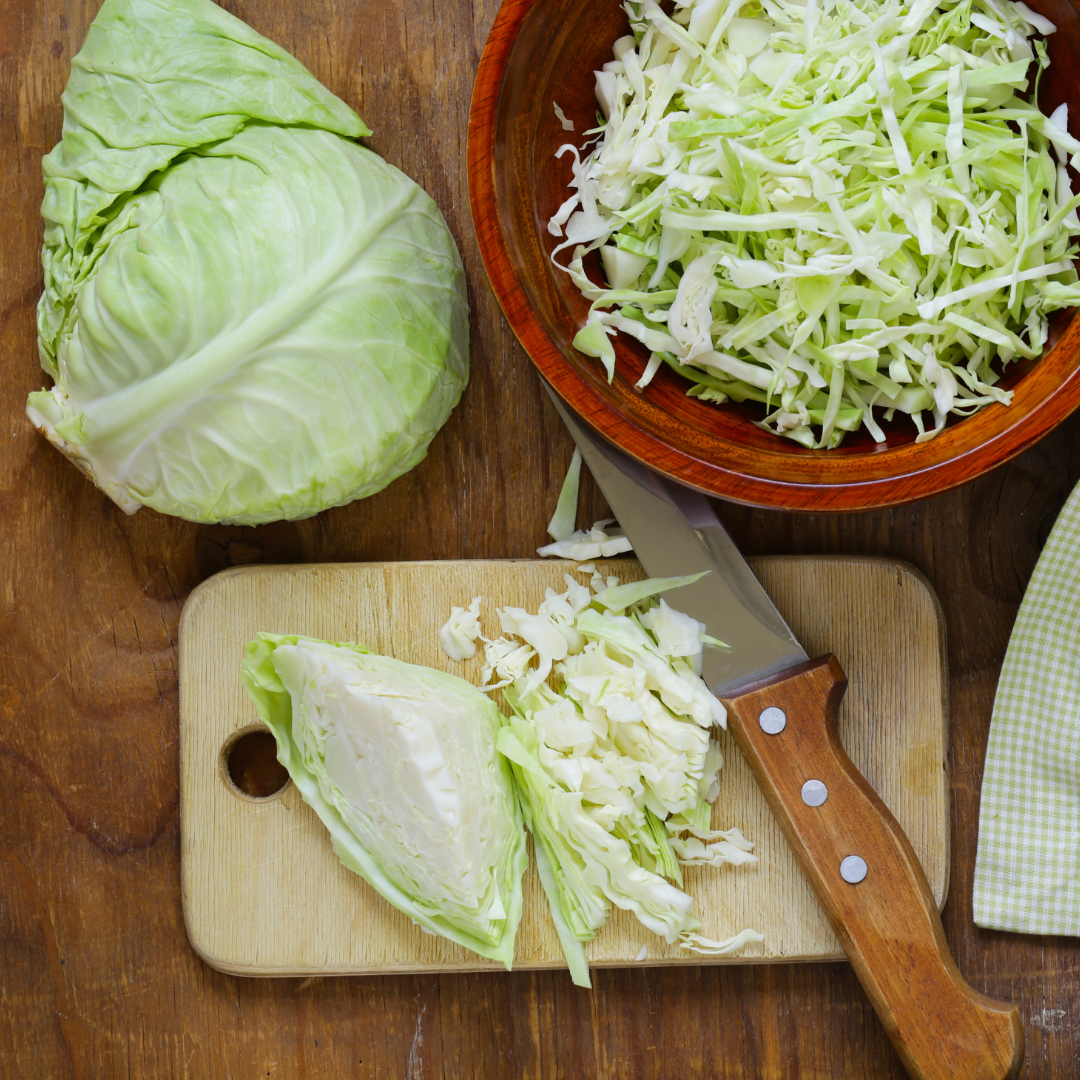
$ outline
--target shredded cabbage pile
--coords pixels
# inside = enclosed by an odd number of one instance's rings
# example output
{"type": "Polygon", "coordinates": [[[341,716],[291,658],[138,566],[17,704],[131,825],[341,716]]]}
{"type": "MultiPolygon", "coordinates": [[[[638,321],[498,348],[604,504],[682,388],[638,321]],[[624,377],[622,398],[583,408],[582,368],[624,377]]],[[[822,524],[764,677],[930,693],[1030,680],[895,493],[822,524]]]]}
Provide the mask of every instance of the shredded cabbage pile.
{"type": "Polygon", "coordinates": [[[497,748],[511,762],[534,844],[538,868],[573,979],[580,985],[590,985],[583,944],[593,938],[614,905],[633,912],[645,927],[686,948],[710,954],[730,953],[762,936],[748,929],[723,942],[700,936],[690,896],[682,890],[682,865],[741,865],[758,861],[739,829],[711,830],[711,804],[717,794],[722,754],[711,733],[714,725],[726,726],[725,709],[700,677],[703,644],[723,647],[696,620],[669,607],[657,594],[695,581],[700,575],[623,584],[594,572],[591,589],[565,574],[566,592],[549,589],[536,614],[512,606],[497,610],[504,635],[485,642],[484,690],[502,689],[514,715],[498,735],[497,748]]]}
{"type": "Polygon", "coordinates": [[[950,414],[966,416],[993,402],[1008,404],[1012,394],[997,387],[1000,369],[1016,357],[1036,358],[1047,340],[1049,312],[1080,303],[1073,238],[1080,230],[1067,164],[1080,164],[1080,143],[1068,134],[1066,105],[1047,117],[1033,104],[1039,75],[1049,62],[1041,35],[1056,28],[1025,5],[1004,0],[677,0],[671,17],[653,0],[625,2],[633,35],[621,38],[595,84],[603,119],[587,157],[571,144],[558,150],[574,157],[572,194],[549,221],[549,232],[564,238],[554,252],[572,249],[568,272],[593,306],[575,347],[602,360],[611,379],[616,359],[609,336],[622,329],[652,351],[638,387],[646,386],[663,362],[694,383],[687,394],[712,402],[755,400],[768,407],[762,426],[812,448],[833,448],[860,426],[883,442],[879,418],[909,413],[923,442],[940,432],[950,414]],[[584,273],[583,256],[598,248],[609,287],[596,286],[584,273]]]}

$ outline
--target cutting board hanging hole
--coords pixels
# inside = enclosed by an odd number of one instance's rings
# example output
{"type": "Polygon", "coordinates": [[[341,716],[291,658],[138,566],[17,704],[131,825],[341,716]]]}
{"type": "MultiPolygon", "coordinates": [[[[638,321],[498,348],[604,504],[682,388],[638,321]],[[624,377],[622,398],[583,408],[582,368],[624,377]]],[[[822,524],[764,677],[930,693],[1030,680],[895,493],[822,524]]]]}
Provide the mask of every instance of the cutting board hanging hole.
{"type": "Polygon", "coordinates": [[[276,758],[276,740],[268,728],[260,724],[252,724],[231,734],[222,747],[219,759],[219,772],[224,783],[235,796],[250,801],[265,801],[281,794],[290,782],[288,772],[276,758]]]}

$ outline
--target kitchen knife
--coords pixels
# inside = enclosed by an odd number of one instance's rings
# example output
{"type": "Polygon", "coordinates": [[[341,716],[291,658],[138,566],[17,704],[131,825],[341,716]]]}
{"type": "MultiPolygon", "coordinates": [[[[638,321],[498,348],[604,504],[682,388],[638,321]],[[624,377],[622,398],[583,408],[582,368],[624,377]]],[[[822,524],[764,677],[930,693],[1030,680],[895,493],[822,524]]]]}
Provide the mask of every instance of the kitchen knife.
{"type": "Polygon", "coordinates": [[[1019,1074],[1025,1042],[1017,1008],[980,995],[965,982],[949,952],[937,907],[920,863],[895,818],[848,758],[837,736],[836,717],[847,679],[834,656],[809,659],[702,495],[662,477],[590,432],[549,387],[551,398],[648,575],[664,577],[712,571],[698,582],[666,594],[670,603],[705,624],[709,633],[731,644],[729,650],[706,650],[702,675],[728,709],[729,726],[909,1074],[921,1080],[1001,1080],[1019,1074]]]}

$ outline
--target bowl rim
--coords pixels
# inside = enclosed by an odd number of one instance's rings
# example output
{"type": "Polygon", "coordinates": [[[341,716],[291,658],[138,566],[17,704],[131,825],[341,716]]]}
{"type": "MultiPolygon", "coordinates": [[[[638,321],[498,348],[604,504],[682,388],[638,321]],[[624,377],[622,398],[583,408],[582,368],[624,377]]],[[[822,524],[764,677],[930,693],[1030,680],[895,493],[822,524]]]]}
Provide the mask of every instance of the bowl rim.
{"type": "MultiPolygon", "coordinates": [[[[500,217],[497,196],[495,140],[504,77],[523,23],[540,0],[503,0],[484,47],[474,83],[467,134],[467,175],[471,215],[478,246],[492,289],[514,334],[542,377],[583,420],[609,441],[645,465],[706,494],[754,507],[803,512],[860,511],[893,507],[951,490],[1005,463],[1027,450],[1080,406],[1080,362],[1065,363],[1064,353],[1080,353],[1080,317],[1074,316],[1059,339],[1035,363],[1048,376],[1060,373],[1061,383],[990,437],[940,461],[920,463],[915,443],[860,456],[901,461],[901,471],[865,479],[830,482],[785,479],[698,458],[638,425],[602,396],[569,363],[533,309],[512,261],[500,217]],[[916,460],[903,468],[906,457],[916,460]]],[[[926,447],[961,427],[970,432],[977,419],[991,410],[1013,409],[996,403],[950,427],[926,447]]],[[[1030,372],[1014,387],[1017,392],[1029,381],[1030,372]]],[[[853,459],[837,457],[837,465],[853,459]]]]}

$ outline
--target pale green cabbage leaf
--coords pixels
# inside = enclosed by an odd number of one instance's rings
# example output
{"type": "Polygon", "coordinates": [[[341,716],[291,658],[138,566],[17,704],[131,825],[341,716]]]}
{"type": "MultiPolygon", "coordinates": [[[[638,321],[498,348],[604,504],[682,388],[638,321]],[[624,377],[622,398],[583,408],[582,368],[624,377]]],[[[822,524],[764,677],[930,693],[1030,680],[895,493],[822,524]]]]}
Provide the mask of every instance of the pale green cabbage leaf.
{"type": "Polygon", "coordinates": [[[555,512],[546,529],[554,542],[562,542],[567,540],[574,534],[579,493],[582,458],[580,451],[576,446],[560,492],[555,512]]]}
{"type": "Polygon", "coordinates": [[[833,448],[860,426],[882,442],[881,420],[908,413],[922,442],[938,433],[951,415],[965,416],[1013,396],[996,384],[1012,359],[1038,357],[1047,341],[1049,313],[1080,303],[1074,260],[1080,221],[1067,167],[1080,161],[1064,104],[1047,118],[1034,103],[1039,74],[1050,62],[1039,34],[1054,33],[1053,23],[1011,0],[682,0],[668,8],[650,0],[627,0],[631,33],[615,42],[613,58],[595,76],[602,123],[585,147],[563,146],[573,163],[573,190],[547,226],[572,253],[567,270],[593,307],[574,344],[614,374],[612,335],[620,331],[645,344],[651,357],[636,386],[646,387],[663,363],[692,382],[688,394],[710,402],[757,400],[767,407],[760,425],[808,447],[833,448]],[[587,277],[582,258],[598,248],[607,282],[603,287],[587,277]]]}
{"type": "Polygon", "coordinates": [[[333,849],[345,866],[365,879],[384,898],[424,928],[511,968],[522,907],[521,880],[528,858],[523,822],[508,763],[495,749],[505,719],[479,690],[455,676],[367,652],[362,645],[332,643],[299,636],[262,633],[248,645],[240,676],[261,717],[276,737],[278,757],[303,797],[329,830],[333,849]]]}
{"type": "Polygon", "coordinates": [[[144,505],[192,520],[248,523],[300,518],[375,492],[418,463],[459,398],[468,375],[468,309],[460,254],[436,206],[419,185],[353,140],[371,133],[354,111],[328,92],[290,55],[208,0],[106,0],[75,59],[64,98],[64,138],[44,160],[45,290],[38,308],[40,360],[56,386],[29,396],[28,414],[39,429],[128,513],[144,505]]]}

